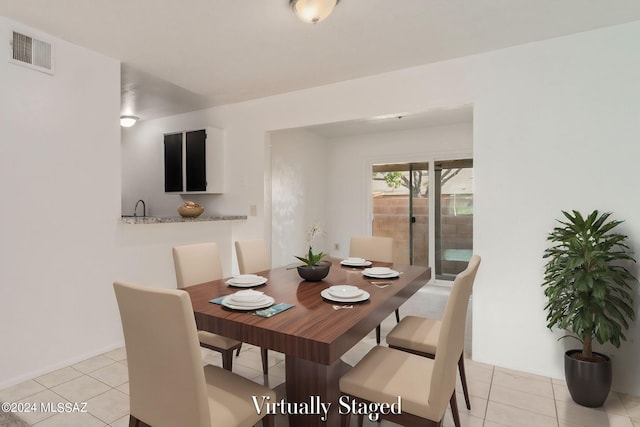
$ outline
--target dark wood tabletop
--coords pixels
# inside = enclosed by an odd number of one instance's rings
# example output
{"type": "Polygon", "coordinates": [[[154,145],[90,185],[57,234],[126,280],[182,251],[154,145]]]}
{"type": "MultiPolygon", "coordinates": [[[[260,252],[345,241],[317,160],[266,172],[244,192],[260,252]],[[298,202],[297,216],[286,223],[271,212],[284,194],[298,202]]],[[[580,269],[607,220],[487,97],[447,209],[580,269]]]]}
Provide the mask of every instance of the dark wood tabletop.
{"type": "Polygon", "coordinates": [[[372,279],[364,277],[361,268],[341,266],[339,259],[332,259],[332,266],[329,275],[321,282],[306,282],[298,276],[296,269],[279,268],[257,273],[269,279],[266,284],[252,289],[259,290],[274,298],[276,304],[284,302],[295,306],[270,318],[264,318],[249,312],[234,311],[208,301],[215,298],[236,292],[240,288],[228,287],[225,279],[185,288],[191,298],[198,328],[308,360],[328,365],[335,361],[366,335],[430,279],[430,268],[374,262],[374,266],[389,266],[402,273],[397,279],[372,279]],[[331,286],[341,284],[355,285],[370,293],[370,300],[360,303],[355,303],[353,309],[333,310],[336,303],[322,299],[321,291],[331,286]],[[371,281],[391,283],[383,288],[372,285],[371,281]]]}
{"type": "MultiPolygon", "coordinates": [[[[294,307],[268,318],[261,317],[249,312],[241,312],[228,309],[209,300],[237,292],[240,288],[229,287],[224,279],[184,288],[190,294],[198,329],[205,330],[285,354],[286,395],[288,401],[299,402],[308,401],[309,396],[319,396],[323,402],[336,402],[339,396],[338,379],[346,371],[339,358],[373,330],[389,315],[430,280],[432,271],[426,267],[373,262],[373,266],[388,266],[401,273],[399,277],[392,279],[375,279],[366,277],[361,273],[364,269],[342,266],[339,259],[331,259],[332,264],[329,275],[321,282],[308,282],[300,278],[296,269],[283,267],[256,273],[269,279],[266,284],[252,289],[259,290],[274,298],[276,303],[291,303],[294,307]],[[334,305],[342,304],[326,300],[320,295],[323,290],[334,285],[356,285],[370,294],[370,298],[364,302],[352,304],[354,308],[334,310],[334,305]],[[376,286],[372,282],[390,283],[385,287],[376,286]]],[[[326,422],[314,418],[289,416],[289,426],[339,425],[338,413],[333,410],[326,422]]]]}

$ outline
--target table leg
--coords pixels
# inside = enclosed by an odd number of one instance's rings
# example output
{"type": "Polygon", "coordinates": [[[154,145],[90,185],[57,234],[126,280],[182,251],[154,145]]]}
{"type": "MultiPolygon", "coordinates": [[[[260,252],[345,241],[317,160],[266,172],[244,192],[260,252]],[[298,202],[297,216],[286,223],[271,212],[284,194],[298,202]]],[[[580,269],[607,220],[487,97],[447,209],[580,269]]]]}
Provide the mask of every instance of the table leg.
{"type": "Polygon", "coordinates": [[[323,415],[289,415],[289,427],[304,426],[328,426],[340,426],[340,416],[338,412],[338,399],[340,395],[339,386],[339,379],[350,367],[340,360],[330,365],[325,365],[286,355],[285,363],[286,375],[286,401],[311,404],[316,402],[331,403],[326,421],[321,420],[323,415]]]}

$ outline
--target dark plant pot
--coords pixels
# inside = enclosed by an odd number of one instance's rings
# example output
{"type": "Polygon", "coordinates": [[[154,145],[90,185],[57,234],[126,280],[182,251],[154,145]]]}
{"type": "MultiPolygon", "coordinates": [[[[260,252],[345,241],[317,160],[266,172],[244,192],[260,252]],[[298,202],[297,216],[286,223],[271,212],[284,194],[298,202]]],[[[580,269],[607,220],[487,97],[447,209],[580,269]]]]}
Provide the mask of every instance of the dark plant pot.
{"type": "Polygon", "coordinates": [[[610,357],[596,352],[592,354],[600,356],[605,360],[601,362],[595,362],[585,361],[573,358],[571,355],[577,353],[581,353],[581,350],[570,350],[565,353],[565,374],[566,382],[572,398],[578,404],[588,407],[599,407],[603,405],[609,393],[612,383],[612,367],[610,357]]]}
{"type": "Polygon", "coordinates": [[[297,266],[298,275],[307,281],[313,282],[320,281],[326,277],[329,273],[329,270],[332,263],[324,262],[318,265],[310,267],[308,266],[297,266]]]}

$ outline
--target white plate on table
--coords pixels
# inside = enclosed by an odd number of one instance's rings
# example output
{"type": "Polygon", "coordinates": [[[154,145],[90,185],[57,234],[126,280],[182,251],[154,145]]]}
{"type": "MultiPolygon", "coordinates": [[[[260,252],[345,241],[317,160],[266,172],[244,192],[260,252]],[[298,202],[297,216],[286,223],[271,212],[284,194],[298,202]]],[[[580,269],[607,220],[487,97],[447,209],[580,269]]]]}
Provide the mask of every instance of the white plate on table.
{"type": "Polygon", "coordinates": [[[397,277],[401,274],[399,272],[385,267],[375,267],[373,268],[368,268],[363,270],[363,275],[368,277],[379,278],[392,278],[397,277]]]}
{"type": "Polygon", "coordinates": [[[264,300],[265,296],[263,292],[250,289],[246,289],[244,290],[238,291],[233,294],[229,296],[231,301],[235,304],[243,304],[247,303],[249,304],[258,302],[264,300]]]}
{"type": "Polygon", "coordinates": [[[239,274],[241,275],[236,275],[232,277],[232,281],[239,283],[253,283],[260,279],[262,277],[255,274],[239,274]]]}
{"type": "Polygon", "coordinates": [[[265,277],[260,276],[256,276],[251,280],[243,279],[239,279],[235,277],[227,280],[225,283],[229,286],[247,288],[258,286],[265,284],[269,280],[265,277]]]}
{"type": "Polygon", "coordinates": [[[364,291],[356,286],[346,285],[335,285],[328,288],[330,294],[335,297],[346,298],[354,298],[360,296],[364,291]]]}
{"type": "Polygon", "coordinates": [[[364,267],[372,265],[372,262],[362,258],[351,257],[341,261],[341,265],[347,266],[358,267],[364,267]]]}
{"type": "Polygon", "coordinates": [[[321,291],[321,296],[326,299],[334,302],[347,303],[353,303],[365,301],[369,299],[370,295],[368,292],[364,291],[359,295],[355,297],[339,297],[334,295],[330,292],[330,288],[327,288],[321,291]]]}
{"type": "Polygon", "coordinates": [[[239,302],[232,299],[232,295],[229,295],[222,300],[221,304],[225,307],[230,308],[236,310],[241,310],[250,311],[254,310],[268,307],[274,304],[275,301],[273,297],[266,296],[258,301],[249,303],[245,302],[239,302]]]}

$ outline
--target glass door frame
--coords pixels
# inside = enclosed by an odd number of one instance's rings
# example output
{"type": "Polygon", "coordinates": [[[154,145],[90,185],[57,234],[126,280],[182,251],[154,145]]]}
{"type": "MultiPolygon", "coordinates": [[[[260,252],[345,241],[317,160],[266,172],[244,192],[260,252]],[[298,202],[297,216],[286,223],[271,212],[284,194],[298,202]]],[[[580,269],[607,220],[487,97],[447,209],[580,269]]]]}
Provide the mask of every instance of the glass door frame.
{"type": "MultiPolygon", "coordinates": [[[[363,195],[364,199],[365,213],[364,224],[368,225],[361,231],[369,236],[373,235],[373,223],[374,219],[373,208],[373,201],[371,196],[373,189],[371,176],[373,171],[373,166],[377,164],[394,163],[428,163],[430,172],[434,171],[436,162],[473,159],[473,153],[465,151],[463,152],[458,151],[454,152],[440,152],[435,155],[423,154],[425,155],[418,154],[405,156],[391,155],[379,155],[365,158],[363,167],[365,180],[365,191],[363,195]]],[[[428,239],[429,265],[434,272],[436,260],[435,255],[436,244],[434,236],[428,239]]],[[[436,206],[436,202],[434,197],[429,197],[428,202],[428,206],[429,212],[435,212],[436,206]]],[[[429,230],[435,230],[436,220],[435,215],[429,215],[429,230]]],[[[432,280],[446,286],[451,286],[451,281],[435,279],[435,273],[432,273],[432,280]]],[[[429,178],[429,194],[434,194],[436,190],[435,181],[429,178]]]]}

